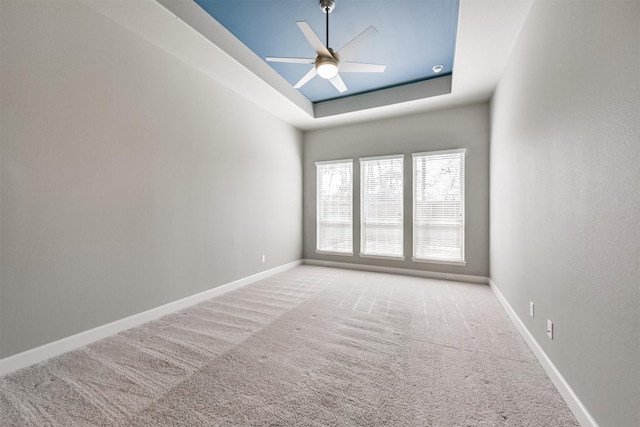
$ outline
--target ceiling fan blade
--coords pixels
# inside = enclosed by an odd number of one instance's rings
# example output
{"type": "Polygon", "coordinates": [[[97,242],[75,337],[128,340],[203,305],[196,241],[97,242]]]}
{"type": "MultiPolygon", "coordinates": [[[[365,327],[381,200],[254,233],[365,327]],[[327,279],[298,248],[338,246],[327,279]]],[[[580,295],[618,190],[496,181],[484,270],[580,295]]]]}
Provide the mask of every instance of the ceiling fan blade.
{"type": "Polygon", "coordinates": [[[266,57],[266,61],[271,62],[289,63],[306,64],[312,64],[316,61],[315,60],[314,58],[298,58],[276,57],[266,57]]]}
{"type": "Polygon", "coordinates": [[[337,75],[330,79],[329,80],[337,90],[341,93],[345,92],[348,89],[338,73],[337,75]]]}
{"type": "Polygon", "coordinates": [[[372,26],[370,26],[340,49],[336,53],[342,60],[346,60],[356,53],[362,46],[379,32],[372,26]]]}
{"type": "Polygon", "coordinates": [[[310,71],[301,78],[294,86],[294,88],[298,89],[300,88],[314,77],[317,75],[316,69],[314,66],[310,71]]]}
{"type": "Polygon", "coordinates": [[[308,41],[314,49],[318,54],[326,56],[331,57],[330,53],[306,21],[298,21],[297,24],[305,36],[308,41]]]}
{"type": "Polygon", "coordinates": [[[339,67],[340,72],[366,72],[375,73],[384,72],[386,68],[386,65],[371,64],[365,63],[345,62],[341,62],[339,67]]]}

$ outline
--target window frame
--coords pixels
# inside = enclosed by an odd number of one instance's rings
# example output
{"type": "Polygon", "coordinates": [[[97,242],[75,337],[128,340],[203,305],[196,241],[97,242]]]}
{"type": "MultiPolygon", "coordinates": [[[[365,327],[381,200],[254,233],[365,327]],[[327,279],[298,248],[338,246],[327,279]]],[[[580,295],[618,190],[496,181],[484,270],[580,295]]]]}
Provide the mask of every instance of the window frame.
{"type": "Polygon", "coordinates": [[[404,235],[405,216],[404,207],[405,193],[404,177],[405,171],[404,164],[405,154],[394,154],[390,155],[363,157],[359,158],[360,170],[360,181],[359,185],[360,197],[360,249],[359,256],[363,258],[384,259],[401,261],[405,260],[404,251],[405,236],[404,235]],[[364,169],[363,164],[364,162],[380,160],[390,160],[393,159],[400,159],[402,163],[401,181],[402,185],[401,198],[401,215],[402,213],[400,230],[401,241],[400,245],[401,251],[401,255],[374,254],[364,253],[366,231],[365,230],[366,225],[364,216],[365,212],[364,169]]]}
{"type": "Polygon", "coordinates": [[[438,264],[462,266],[467,265],[466,254],[466,164],[467,148],[460,148],[458,149],[453,149],[432,151],[426,152],[412,153],[412,216],[413,214],[412,223],[412,256],[411,260],[414,262],[438,264]],[[457,260],[446,260],[434,258],[421,258],[416,256],[417,233],[416,214],[417,201],[416,192],[417,189],[416,168],[415,158],[441,155],[446,154],[453,154],[456,153],[463,153],[461,170],[462,180],[461,187],[462,185],[462,217],[461,226],[462,230],[461,243],[461,259],[457,260]]]}
{"type": "Polygon", "coordinates": [[[316,170],[316,247],[315,252],[319,254],[346,256],[353,256],[354,252],[353,248],[354,244],[354,235],[353,231],[354,221],[353,209],[354,175],[354,158],[349,159],[341,159],[315,162],[316,170]],[[341,251],[329,250],[325,248],[319,248],[321,240],[320,238],[321,230],[321,205],[320,201],[321,191],[321,182],[319,174],[320,169],[319,166],[333,165],[331,164],[349,164],[351,168],[350,203],[350,211],[351,209],[349,228],[351,239],[351,249],[348,251],[341,251]]]}

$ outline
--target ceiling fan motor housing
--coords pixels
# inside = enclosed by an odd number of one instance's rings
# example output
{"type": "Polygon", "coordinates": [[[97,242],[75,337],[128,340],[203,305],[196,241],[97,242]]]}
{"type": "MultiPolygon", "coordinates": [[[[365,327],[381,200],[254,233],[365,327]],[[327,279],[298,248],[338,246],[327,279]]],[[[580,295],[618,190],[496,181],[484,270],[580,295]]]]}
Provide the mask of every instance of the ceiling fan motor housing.
{"type": "Polygon", "coordinates": [[[327,9],[329,13],[332,12],[335,7],[335,3],[334,0],[320,0],[319,3],[321,10],[326,13],[327,9]]]}
{"type": "Polygon", "coordinates": [[[336,66],[337,68],[338,64],[338,60],[334,57],[330,57],[326,56],[318,55],[315,61],[315,63],[316,67],[317,67],[323,64],[332,64],[336,66]]]}
{"type": "Polygon", "coordinates": [[[329,79],[335,76],[338,72],[338,61],[335,55],[331,49],[328,49],[332,55],[331,57],[320,55],[318,55],[315,61],[315,67],[318,73],[322,78],[329,79]]]}

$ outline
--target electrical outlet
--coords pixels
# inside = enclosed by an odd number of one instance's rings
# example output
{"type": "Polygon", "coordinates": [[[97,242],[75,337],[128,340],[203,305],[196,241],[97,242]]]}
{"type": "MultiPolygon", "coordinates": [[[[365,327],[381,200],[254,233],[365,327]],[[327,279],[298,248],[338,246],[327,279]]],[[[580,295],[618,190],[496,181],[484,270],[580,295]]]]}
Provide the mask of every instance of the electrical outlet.
{"type": "Polygon", "coordinates": [[[547,334],[550,339],[553,339],[553,323],[551,320],[547,319],[547,334]]]}
{"type": "Polygon", "coordinates": [[[266,255],[262,255],[261,258],[261,262],[264,263],[266,262],[266,255]]]}
{"type": "Polygon", "coordinates": [[[530,302],[529,313],[531,317],[534,317],[534,304],[531,300],[530,302]]]}

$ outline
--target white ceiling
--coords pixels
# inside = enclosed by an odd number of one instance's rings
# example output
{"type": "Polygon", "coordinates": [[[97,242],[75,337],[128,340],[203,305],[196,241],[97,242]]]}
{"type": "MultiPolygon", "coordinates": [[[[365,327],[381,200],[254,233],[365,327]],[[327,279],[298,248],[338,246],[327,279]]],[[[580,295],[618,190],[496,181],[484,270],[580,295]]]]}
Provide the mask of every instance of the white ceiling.
{"type": "Polygon", "coordinates": [[[484,101],[491,97],[528,13],[533,0],[460,0],[457,40],[450,94],[431,96],[427,94],[441,93],[434,85],[448,82],[432,83],[445,78],[426,81],[421,89],[428,97],[406,101],[395,93],[379,94],[375,97],[349,97],[350,108],[338,105],[338,109],[328,117],[315,118],[312,104],[277,73],[207,14],[193,0],[147,0],[105,1],[85,0],[87,5],[196,68],[230,89],[247,98],[293,126],[306,130],[415,113],[484,101]],[[387,96],[395,98],[393,105],[381,105],[380,98],[387,96]],[[358,111],[342,113],[354,109],[358,111]]]}

